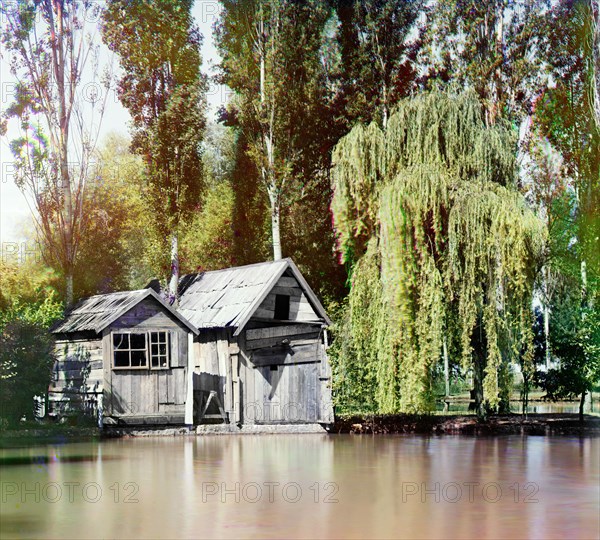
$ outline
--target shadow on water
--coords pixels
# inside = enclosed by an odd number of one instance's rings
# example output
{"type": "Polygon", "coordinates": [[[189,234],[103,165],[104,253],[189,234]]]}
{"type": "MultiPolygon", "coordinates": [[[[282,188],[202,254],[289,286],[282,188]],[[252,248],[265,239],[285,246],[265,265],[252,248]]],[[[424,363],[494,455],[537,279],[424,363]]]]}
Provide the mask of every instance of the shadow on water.
{"type": "Polygon", "coordinates": [[[32,538],[40,536],[40,534],[44,532],[44,523],[41,518],[34,516],[4,515],[0,521],[0,538],[20,538],[25,537],[32,538]]]}
{"type": "MultiPolygon", "coordinates": [[[[0,456],[0,466],[42,465],[53,463],[70,463],[95,462],[100,459],[98,455],[71,455],[67,456],[49,455],[21,455],[17,456],[0,456]]],[[[118,458],[108,457],[104,456],[102,459],[104,461],[118,458]]]]}

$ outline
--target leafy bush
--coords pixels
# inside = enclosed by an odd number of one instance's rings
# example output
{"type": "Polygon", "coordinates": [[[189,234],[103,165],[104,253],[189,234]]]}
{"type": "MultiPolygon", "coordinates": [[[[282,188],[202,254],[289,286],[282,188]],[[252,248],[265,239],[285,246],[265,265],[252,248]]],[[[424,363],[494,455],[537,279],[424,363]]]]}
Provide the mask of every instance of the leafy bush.
{"type": "Polygon", "coordinates": [[[54,346],[53,339],[48,330],[52,323],[62,316],[63,309],[54,292],[49,289],[34,291],[24,290],[22,296],[13,295],[5,296],[0,311],[0,425],[17,423],[24,415],[28,418],[33,418],[34,396],[46,394],[50,380],[54,358],[53,351],[54,346]]]}
{"type": "Polygon", "coordinates": [[[54,359],[53,352],[53,340],[45,327],[37,323],[24,320],[16,319],[5,325],[0,336],[0,418],[4,418],[10,424],[17,423],[23,415],[27,417],[33,417],[34,396],[46,394],[48,388],[54,359]]]}

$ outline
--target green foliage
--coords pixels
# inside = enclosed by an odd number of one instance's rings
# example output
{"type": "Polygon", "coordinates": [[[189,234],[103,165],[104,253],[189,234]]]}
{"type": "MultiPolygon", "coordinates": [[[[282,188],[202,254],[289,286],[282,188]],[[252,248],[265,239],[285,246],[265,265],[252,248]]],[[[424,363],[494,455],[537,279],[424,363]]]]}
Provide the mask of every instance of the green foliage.
{"type": "Polygon", "coordinates": [[[600,310],[597,297],[591,307],[581,307],[581,300],[579,295],[571,292],[577,288],[565,289],[553,307],[553,315],[551,319],[550,338],[553,353],[559,360],[559,366],[546,372],[537,372],[537,383],[546,393],[546,397],[553,400],[564,399],[572,399],[592,390],[600,381],[600,310]]]}
{"type": "Polygon", "coordinates": [[[48,333],[48,328],[63,315],[63,305],[50,285],[56,277],[43,269],[39,262],[30,261],[23,265],[0,263],[1,288],[0,293],[0,397],[0,419],[10,423],[17,423],[23,415],[32,418],[35,395],[45,395],[49,384],[53,360],[53,339],[48,333]]]}
{"type": "Polygon", "coordinates": [[[339,23],[336,33],[336,42],[340,57],[333,75],[339,87],[336,93],[334,106],[346,131],[359,122],[367,124],[374,120],[381,125],[385,125],[393,107],[400,99],[409,95],[416,88],[417,68],[415,60],[421,44],[421,30],[418,25],[418,17],[425,12],[425,2],[418,0],[337,0],[333,2],[339,23]]]}
{"type": "Polygon", "coordinates": [[[540,45],[545,36],[551,35],[557,30],[548,14],[551,2],[547,0],[526,0],[471,2],[457,2],[453,0],[435,0],[427,14],[426,30],[423,37],[424,44],[418,55],[417,62],[421,67],[423,83],[430,86],[449,83],[458,88],[471,88],[476,92],[486,111],[486,121],[490,124],[503,119],[518,121],[528,114],[537,95],[547,85],[546,59],[555,55],[555,50],[541,52],[540,45]]]}
{"type": "Polygon", "coordinates": [[[544,244],[545,230],[514,187],[516,178],[514,133],[502,124],[487,128],[479,101],[472,93],[456,95],[435,92],[401,102],[396,112],[391,116],[385,133],[372,125],[368,128],[358,127],[340,142],[334,154],[334,216],[344,257],[361,255],[356,243],[369,246],[353,268],[349,321],[357,362],[368,366],[376,382],[376,401],[379,412],[421,412],[433,409],[432,373],[440,359],[442,339],[445,334],[467,368],[475,366],[483,372],[483,397],[491,409],[497,408],[504,392],[508,359],[523,354],[532,359],[530,306],[537,262],[544,244]],[[472,338],[476,328],[486,336],[475,351],[472,338]]]}
{"type": "Polygon", "coordinates": [[[555,2],[548,14],[548,21],[554,32],[543,34],[540,47],[548,53],[549,67],[557,83],[540,95],[534,110],[534,126],[529,145],[535,184],[530,189],[532,200],[548,222],[549,241],[543,292],[549,315],[549,343],[551,355],[558,365],[555,369],[537,374],[538,383],[551,399],[571,398],[589,392],[600,379],[600,321],[598,313],[600,290],[600,133],[593,114],[594,56],[592,36],[593,16],[591,2],[565,1],[555,2]]]}
{"type": "MultiPolygon", "coordinates": [[[[23,313],[24,318],[14,320],[3,326],[0,336],[0,394],[2,398],[0,405],[0,417],[11,423],[17,423],[23,415],[31,419],[33,415],[34,395],[44,395],[47,391],[54,359],[53,352],[53,339],[48,333],[46,327],[26,318],[33,314],[23,313]]],[[[41,306],[39,312],[33,315],[33,319],[47,319],[49,315],[47,306],[41,306]]]]}
{"type": "Polygon", "coordinates": [[[209,188],[206,194],[201,212],[196,213],[186,229],[181,241],[182,263],[182,271],[203,271],[214,270],[233,266],[232,256],[233,248],[233,224],[234,194],[229,182],[221,182],[209,188]]]}
{"type": "Polygon", "coordinates": [[[0,328],[4,328],[16,321],[18,321],[44,329],[48,329],[52,324],[63,316],[63,305],[58,301],[56,293],[52,292],[46,298],[37,302],[24,302],[18,298],[13,301],[12,305],[7,309],[0,311],[0,328]]]}
{"type": "Polygon", "coordinates": [[[339,294],[345,277],[333,258],[334,237],[329,212],[331,191],[329,173],[331,150],[339,135],[335,119],[330,107],[332,90],[326,65],[332,38],[328,33],[331,12],[326,3],[315,1],[300,3],[287,0],[226,1],[215,29],[217,45],[222,58],[220,78],[235,94],[222,113],[222,119],[235,130],[237,146],[236,167],[232,174],[232,186],[236,195],[234,256],[237,262],[254,262],[269,255],[264,248],[269,239],[265,225],[270,222],[273,239],[280,237],[284,256],[292,257],[318,291],[333,297],[339,294]]]}
{"type": "Polygon", "coordinates": [[[58,278],[53,272],[44,267],[40,261],[30,260],[23,263],[0,263],[1,284],[0,293],[0,331],[9,323],[16,321],[40,326],[48,329],[53,322],[62,316],[63,304],[59,301],[54,286],[58,278]]]}

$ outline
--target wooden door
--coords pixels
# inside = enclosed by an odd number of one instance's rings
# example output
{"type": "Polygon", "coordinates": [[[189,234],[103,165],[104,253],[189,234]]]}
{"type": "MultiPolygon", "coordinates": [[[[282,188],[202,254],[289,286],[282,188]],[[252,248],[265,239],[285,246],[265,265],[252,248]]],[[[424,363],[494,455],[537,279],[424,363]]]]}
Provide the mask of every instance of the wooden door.
{"type": "Polygon", "coordinates": [[[256,367],[254,377],[255,414],[254,418],[256,423],[268,424],[287,423],[312,423],[318,421],[318,395],[320,388],[318,362],[301,364],[276,364],[256,367]]]}

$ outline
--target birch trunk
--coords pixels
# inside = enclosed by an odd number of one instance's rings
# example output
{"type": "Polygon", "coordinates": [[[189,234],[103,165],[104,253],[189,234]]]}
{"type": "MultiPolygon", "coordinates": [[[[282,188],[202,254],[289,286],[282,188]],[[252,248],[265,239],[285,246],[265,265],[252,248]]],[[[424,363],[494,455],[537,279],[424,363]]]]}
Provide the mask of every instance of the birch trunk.
{"type": "Polygon", "coordinates": [[[550,338],[549,334],[550,332],[550,309],[549,305],[550,301],[549,296],[549,271],[547,267],[544,270],[545,291],[545,295],[543,311],[544,321],[545,350],[546,369],[549,370],[551,366],[551,361],[550,338]]]}
{"type": "Polygon", "coordinates": [[[270,107],[268,114],[268,125],[263,134],[263,146],[266,156],[266,164],[261,169],[262,182],[266,185],[270,203],[273,252],[273,260],[280,260],[282,256],[280,232],[280,197],[275,174],[275,145],[274,138],[275,116],[275,103],[267,101],[266,74],[266,41],[264,19],[264,14],[261,7],[259,26],[260,86],[260,101],[263,114],[267,112],[266,108],[270,107]]]}
{"type": "Polygon", "coordinates": [[[273,256],[274,260],[282,260],[282,252],[280,234],[280,211],[279,204],[277,203],[274,205],[272,205],[271,214],[272,237],[273,247],[273,256]]]}
{"type": "Polygon", "coordinates": [[[179,271],[178,244],[178,238],[177,233],[174,233],[171,238],[171,275],[169,285],[169,303],[176,307],[178,302],[178,293],[179,271]]]}

